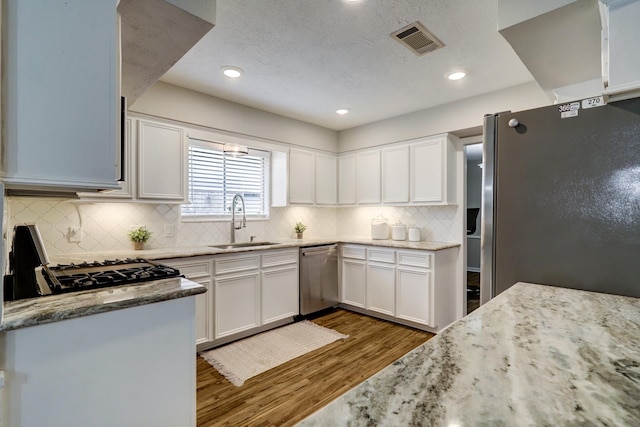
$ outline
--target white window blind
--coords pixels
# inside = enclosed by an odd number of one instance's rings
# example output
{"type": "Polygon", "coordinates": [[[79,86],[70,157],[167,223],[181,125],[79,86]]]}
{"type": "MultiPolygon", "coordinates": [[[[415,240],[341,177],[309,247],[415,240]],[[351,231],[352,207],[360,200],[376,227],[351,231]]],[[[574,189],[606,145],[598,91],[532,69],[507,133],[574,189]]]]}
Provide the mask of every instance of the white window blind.
{"type": "MultiPolygon", "coordinates": [[[[203,143],[190,140],[189,151],[189,170],[188,175],[189,197],[190,203],[182,205],[182,216],[227,217],[231,216],[231,204],[235,194],[241,194],[245,200],[246,216],[267,217],[269,212],[269,167],[270,153],[264,151],[249,149],[249,155],[238,157],[225,156],[222,151],[222,145],[214,143],[203,143]]],[[[236,205],[236,213],[241,212],[242,206],[239,201],[236,205]]]]}

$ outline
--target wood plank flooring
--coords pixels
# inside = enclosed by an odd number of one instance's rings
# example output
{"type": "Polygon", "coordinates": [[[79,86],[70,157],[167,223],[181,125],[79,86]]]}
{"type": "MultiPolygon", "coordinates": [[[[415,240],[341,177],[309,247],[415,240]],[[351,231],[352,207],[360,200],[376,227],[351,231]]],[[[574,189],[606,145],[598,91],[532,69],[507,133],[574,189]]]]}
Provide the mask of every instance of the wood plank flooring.
{"type": "Polygon", "coordinates": [[[480,306],[479,294],[480,282],[480,272],[471,272],[467,271],[467,289],[477,290],[477,292],[467,292],[467,314],[469,314],[480,306]]]}
{"type": "Polygon", "coordinates": [[[411,350],[435,335],[426,332],[344,310],[338,309],[312,320],[318,324],[349,335],[348,339],[335,342],[250,379],[241,387],[233,386],[202,358],[198,357],[197,364],[197,426],[288,426],[293,425],[330,402],[411,350]]]}

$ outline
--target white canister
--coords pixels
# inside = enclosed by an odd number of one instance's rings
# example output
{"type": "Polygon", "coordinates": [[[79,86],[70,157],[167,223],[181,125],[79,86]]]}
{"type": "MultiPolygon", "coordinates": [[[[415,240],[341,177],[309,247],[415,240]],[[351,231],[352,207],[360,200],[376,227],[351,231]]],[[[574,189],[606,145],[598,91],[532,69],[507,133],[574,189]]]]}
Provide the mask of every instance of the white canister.
{"type": "Polygon", "coordinates": [[[389,226],[387,222],[386,218],[380,217],[372,219],[371,226],[371,238],[375,240],[385,240],[389,238],[389,226]]]}
{"type": "Polygon", "coordinates": [[[410,242],[419,242],[421,239],[421,233],[420,228],[414,227],[410,227],[408,231],[409,239],[410,242]]]}
{"type": "Polygon", "coordinates": [[[393,225],[392,226],[392,240],[401,241],[407,240],[406,239],[406,227],[404,224],[398,223],[393,225]]]}

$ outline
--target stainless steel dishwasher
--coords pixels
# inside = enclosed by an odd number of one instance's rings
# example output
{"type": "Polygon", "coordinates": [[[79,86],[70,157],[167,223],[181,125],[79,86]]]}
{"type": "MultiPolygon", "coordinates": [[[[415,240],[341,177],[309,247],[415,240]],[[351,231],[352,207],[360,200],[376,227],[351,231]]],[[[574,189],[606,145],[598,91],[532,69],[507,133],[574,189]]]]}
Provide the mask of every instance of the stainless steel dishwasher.
{"type": "Polygon", "coordinates": [[[337,245],[328,245],[300,248],[300,315],[307,315],[328,308],[338,305],[339,300],[338,295],[338,254],[337,245]]]}

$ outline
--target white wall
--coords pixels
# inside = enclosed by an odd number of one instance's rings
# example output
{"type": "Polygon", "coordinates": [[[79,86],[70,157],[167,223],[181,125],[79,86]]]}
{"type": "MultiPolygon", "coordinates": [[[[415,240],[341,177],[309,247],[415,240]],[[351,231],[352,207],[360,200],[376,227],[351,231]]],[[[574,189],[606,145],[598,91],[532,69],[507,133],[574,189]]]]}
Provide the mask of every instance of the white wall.
{"type": "Polygon", "coordinates": [[[338,135],[336,131],[281,116],[210,96],[162,82],[157,82],[129,107],[129,110],[141,113],[221,130],[269,140],[319,149],[332,152],[337,152],[338,135]]]}
{"type": "Polygon", "coordinates": [[[448,132],[453,132],[482,125],[484,115],[508,110],[519,111],[550,105],[549,99],[534,81],[502,90],[403,115],[339,132],[339,151],[342,152],[448,132]]]}

